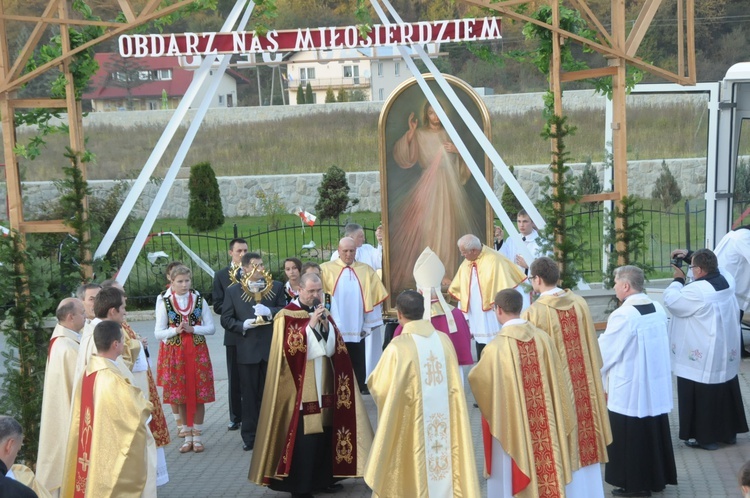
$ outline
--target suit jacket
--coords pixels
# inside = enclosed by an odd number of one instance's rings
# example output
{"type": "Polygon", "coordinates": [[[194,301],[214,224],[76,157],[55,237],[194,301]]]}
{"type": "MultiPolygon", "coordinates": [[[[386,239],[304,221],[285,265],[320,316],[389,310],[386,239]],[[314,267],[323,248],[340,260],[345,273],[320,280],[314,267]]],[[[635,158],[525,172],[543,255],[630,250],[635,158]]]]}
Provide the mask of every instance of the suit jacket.
{"type": "MultiPolygon", "coordinates": [[[[229,275],[230,265],[216,272],[214,277],[212,293],[212,301],[214,313],[221,316],[223,308],[223,304],[227,288],[232,284],[229,275]]],[[[229,334],[225,331],[223,344],[226,346],[236,346],[236,339],[234,335],[229,334]]],[[[241,274],[241,269],[238,269],[238,274],[241,274]]]]}
{"type": "MultiPolygon", "coordinates": [[[[221,324],[225,331],[225,338],[230,335],[235,342],[237,350],[237,364],[255,364],[264,361],[268,362],[273,330],[273,326],[271,322],[266,325],[244,330],[243,326],[245,319],[256,318],[253,307],[257,303],[252,299],[248,302],[243,301],[243,290],[241,285],[233,285],[226,290],[222,305],[221,324]]],[[[273,281],[272,292],[259,302],[269,308],[273,316],[279,311],[286,306],[286,302],[282,282],[273,281]]]]}

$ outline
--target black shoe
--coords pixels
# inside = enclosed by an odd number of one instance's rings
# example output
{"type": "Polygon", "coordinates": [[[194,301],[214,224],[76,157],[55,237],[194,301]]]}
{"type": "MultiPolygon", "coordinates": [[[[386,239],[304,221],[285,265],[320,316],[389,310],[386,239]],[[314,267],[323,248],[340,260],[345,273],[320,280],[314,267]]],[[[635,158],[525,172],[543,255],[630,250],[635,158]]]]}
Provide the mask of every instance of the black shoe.
{"type": "Polygon", "coordinates": [[[699,449],[703,449],[709,451],[713,451],[719,449],[718,443],[708,443],[702,444],[695,440],[685,440],[685,445],[691,448],[699,449]]]}
{"type": "Polygon", "coordinates": [[[476,403],[473,403],[473,406],[476,408],[478,408],[478,403],[474,402],[476,403]]]}
{"type": "Polygon", "coordinates": [[[623,488],[617,488],[612,490],[612,494],[615,496],[624,497],[651,497],[651,492],[647,490],[645,491],[627,491],[623,488]]]}
{"type": "Polygon", "coordinates": [[[725,441],[724,442],[729,445],[735,445],[737,442],[736,434],[735,436],[725,441]]]}
{"type": "Polygon", "coordinates": [[[344,488],[342,484],[338,483],[334,483],[323,489],[321,492],[327,494],[331,494],[336,493],[340,491],[344,488]]]}
{"type": "Polygon", "coordinates": [[[311,493],[291,493],[291,498],[314,498],[314,495],[311,493]]]}
{"type": "Polygon", "coordinates": [[[254,446],[254,442],[253,442],[249,444],[245,443],[243,443],[243,450],[246,451],[252,451],[254,446]]]}
{"type": "Polygon", "coordinates": [[[363,395],[370,395],[370,392],[368,388],[366,387],[362,389],[361,388],[360,393],[363,395]]]}
{"type": "Polygon", "coordinates": [[[230,422],[227,426],[227,430],[230,431],[234,431],[238,430],[241,426],[241,422],[230,422]]]}

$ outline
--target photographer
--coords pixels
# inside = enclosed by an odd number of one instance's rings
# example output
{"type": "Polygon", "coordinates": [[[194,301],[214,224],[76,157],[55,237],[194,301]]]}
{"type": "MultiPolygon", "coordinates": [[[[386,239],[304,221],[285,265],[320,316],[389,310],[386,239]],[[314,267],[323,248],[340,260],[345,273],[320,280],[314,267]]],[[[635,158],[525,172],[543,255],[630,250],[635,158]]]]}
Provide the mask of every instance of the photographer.
{"type": "Polygon", "coordinates": [[[733,277],[719,272],[716,255],[708,249],[701,249],[691,254],[682,248],[672,252],[674,281],[664,290],[664,305],[672,315],[669,328],[673,369],[677,379],[679,418],[680,425],[679,436],[690,447],[716,451],[719,443],[736,444],[736,434],[748,431],[738,379],[740,356],[738,309],[734,291],[735,285],[733,277]],[[685,284],[687,270],[692,270],[693,282],[685,284]],[[682,266],[680,259],[688,262],[689,266],[682,266]]]}

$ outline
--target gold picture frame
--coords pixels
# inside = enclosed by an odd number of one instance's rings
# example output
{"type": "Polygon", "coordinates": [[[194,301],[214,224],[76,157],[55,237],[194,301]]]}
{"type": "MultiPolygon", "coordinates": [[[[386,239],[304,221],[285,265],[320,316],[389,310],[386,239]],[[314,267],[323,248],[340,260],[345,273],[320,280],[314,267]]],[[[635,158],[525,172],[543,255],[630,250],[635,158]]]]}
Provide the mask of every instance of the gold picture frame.
{"type": "MultiPolygon", "coordinates": [[[[378,122],[381,195],[381,211],[383,230],[383,280],[391,295],[384,307],[387,314],[394,314],[395,299],[401,291],[415,288],[412,272],[417,258],[427,245],[436,252],[446,267],[445,280],[451,280],[461,260],[456,240],[464,234],[473,233],[485,242],[491,239],[493,215],[492,210],[478,184],[455,149],[445,131],[430,111],[427,99],[415,79],[411,78],[395,89],[384,104],[378,122]]],[[[423,75],[478,166],[483,167],[486,180],[492,185],[492,166],[478,141],[474,137],[432,75],[423,75]]],[[[488,138],[492,138],[489,112],[480,96],[464,81],[448,75],[443,75],[488,138]]]]}

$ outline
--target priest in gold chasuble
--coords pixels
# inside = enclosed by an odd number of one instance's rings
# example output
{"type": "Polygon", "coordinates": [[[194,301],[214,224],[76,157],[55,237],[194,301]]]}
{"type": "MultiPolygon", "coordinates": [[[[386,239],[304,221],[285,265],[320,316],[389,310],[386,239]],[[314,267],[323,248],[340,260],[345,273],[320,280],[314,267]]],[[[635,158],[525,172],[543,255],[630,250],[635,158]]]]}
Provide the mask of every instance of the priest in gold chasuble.
{"type": "Polygon", "coordinates": [[[147,440],[150,436],[146,423],[153,407],[146,399],[141,390],[133,385],[114,361],[122,353],[124,338],[119,322],[103,321],[98,324],[94,331],[94,340],[98,353],[90,358],[83,377],[77,384],[74,396],[64,470],[61,496],[74,498],[115,496],[119,498],[140,498],[146,486],[148,470],[147,440]]]}
{"type": "Polygon", "coordinates": [[[341,334],[322,303],[322,281],[314,273],[301,276],[299,296],[276,315],[259,423],[248,478],[257,484],[298,495],[334,490],[342,486],[335,482],[343,478],[363,476],[365,462],[371,446],[373,433],[354,375],[351,362],[341,334]]]}
{"type": "Polygon", "coordinates": [[[368,386],[378,409],[378,426],[365,471],[365,482],[372,488],[374,497],[460,497],[471,498],[480,496],[469,418],[457,357],[449,337],[435,329],[429,320],[423,320],[425,297],[414,291],[404,291],[396,301],[399,321],[403,326],[402,334],[392,340],[384,351],[380,361],[368,380],[368,386]]]}
{"type": "Polygon", "coordinates": [[[565,496],[565,488],[572,478],[571,460],[568,448],[568,438],[574,429],[575,419],[572,403],[572,390],[565,381],[561,361],[551,338],[544,332],[519,317],[523,304],[523,297],[516,290],[506,289],[497,294],[495,300],[495,313],[502,326],[500,334],[487,345],[480,360],[468,375],[469,382],[483,416],[482,420],[485,458],[485,471],[488,476],[487,497],[553,498],[565,496]]]}
{"type": "Polygon", "coordinates": [[[570,450],[574,469],[573,480],[568,486],[568,495],[573,496],[603,496],[603,486],[600,464],[608,461],[607,446],[613,441],[600,372],[603,364],[590,311],[584,299],[570,291],[557,287],[560,275],[557,264],[549,257],[540,257],[531,264],[530,278],[534,290],[541,295],[524,313],[522,317],[551,336],[563,363],[564,373],[573,390],[575,412],[577,421],[575,430],[570,439],[570,450]]]}
{"type": "Polygon", "coordinates": [[[60,302],[56,312],[58,322],[50,339],[45,372],[36,473],[37,481],[55,496],[59,496],[62,479],[62,472],[65,456],[65,449],[70,423],[70,410],[74,387],[74,378],[80,338],[80,332],[85,322],[85,310],[82,302],[75,298],[66,298],[60,302]]]}

